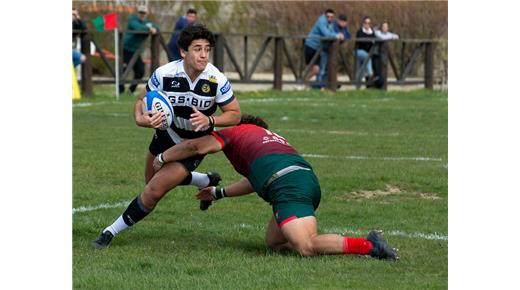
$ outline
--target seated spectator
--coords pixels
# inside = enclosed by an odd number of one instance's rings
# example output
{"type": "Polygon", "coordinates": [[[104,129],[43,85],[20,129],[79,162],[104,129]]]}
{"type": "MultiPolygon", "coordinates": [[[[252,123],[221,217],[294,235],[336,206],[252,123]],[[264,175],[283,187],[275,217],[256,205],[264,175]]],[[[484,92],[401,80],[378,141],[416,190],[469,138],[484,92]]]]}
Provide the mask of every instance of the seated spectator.
{"type": "Polygon", "coordinates": [[[72,58],[74,67],[76,67],[84,62],[86,58],[80,51],[73,49],[72,52],[72,58]]]}
{"type": "MultiPolygon", "coordinates": [[[[368,59],[367,65],[364,71],[361,72],[362,76],[366,77],[368,81],[375,81],[372,64],[371,58],[369,58],[369,53],[373,45],[373,42],[361,41],[356,41],[356,47],[355,52],[358,64],[358,68],[360,68],[364,61],[368,59]]],[[[371,27],[371,17],[365,16],[362,22],[362,27],[358,30],[356,34],[356,38],[364,38],[362,39],[370,38],[374,38],[375,40],[375,35],[373,30],[371,27]]]]}
{"type": "Polygon", "coordinates": [[[399,35],[393,33],[389,31],[389,25],[387,21],[384,21],[381,25],[381,26],[380,30],[376,29],[375,30],[375,34],[376,38],[382,40],[386,40],[399,39],[399,35]]]}

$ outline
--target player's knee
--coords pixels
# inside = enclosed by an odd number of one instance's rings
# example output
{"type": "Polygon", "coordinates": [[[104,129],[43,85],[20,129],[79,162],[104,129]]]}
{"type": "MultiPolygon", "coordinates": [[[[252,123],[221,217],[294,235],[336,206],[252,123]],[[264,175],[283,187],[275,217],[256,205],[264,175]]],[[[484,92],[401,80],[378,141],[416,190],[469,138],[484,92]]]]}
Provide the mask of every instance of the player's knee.
{"type": "Polygon", "coordinates": [[[293,248],[302,256],[306,257],[308,256],[312,256],[315,254],[311,240],[307,240],[305,241],[300,241],[296,243],[293,244],[293,248]]]}
{"type": "Polygon", "coordinates": [[[149,182],[145,187],[145,189],[142,195],[143,199],[143,201],[148,204],[146,205],[151,205],[155,206],[156,203],[163,197],[165,193],[165,189],[163,187],[156,184],[152,182],[149,182]]]}

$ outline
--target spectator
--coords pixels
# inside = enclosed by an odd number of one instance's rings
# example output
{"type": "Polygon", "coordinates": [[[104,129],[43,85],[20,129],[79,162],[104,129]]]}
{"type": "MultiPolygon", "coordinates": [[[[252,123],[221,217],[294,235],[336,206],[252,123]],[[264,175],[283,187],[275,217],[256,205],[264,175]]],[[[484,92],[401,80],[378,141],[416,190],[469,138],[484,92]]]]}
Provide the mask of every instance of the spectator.
{"type": "Polygon", "coordinates": [[[187,9],[186,15],[181,17],[176,23],[168,45],[167,45],[171,55],[170,61],[178,60],[182,58],[180,54],[179,49],[177,43],[178,36],[180,32],[184,28],[189,25],[194,24],[197,19],[197,12],[194,8],[187,9]]]}
{"type": "MultiPolygon", "coordinates": [[[[343,34],[335,32],[333,28],[334,12],[332,9],[327,9],[324,14],[320,15],[315,23],[312,28],[304,42],[305,48],[305,62],[307,65],[311,63],[312,58],[319,49],[321,45],[321,40],[315,37],[335,37],[339,39],[343,40],[343,34]]],[[[312,68],[309,72],[305,77],[306,82],[314,76],[319,74],[321,60],[320,62],[321,55],[313,64],[312,68]]]]}
{"type": "Polygon", "coordinates": [[[82,37],[86,33],[82,32],[83,33],[74,32],[74,30],[84,30],[88,29],[86,23],[82,20],[78,10],[76,8],[72,8],[72,23],[73,35],[72,33],[73,47],[77,46],[76,45],[77,37],[82,37]]]}
{"type": "Polygon", "coordinates": [[[72,50],[72,55],[73,63],[74,67],[76,67],[85,61],[86,57],[79,51],[75,49],[72,50]]]}
{"type": "MultiPolygon", "coordinates": [[[[356,47],[355,52],[358,64],[358,68],[360,68],[363,62],[368,59],[368,64],[367,62],[366,70],[360,72],[363,76],[367,78],[367,80],[371,82],[375,81],[375,79],[373,71],[371,58],[369,57],[369,53],[373,45],[373,42],[368,42],[356,41],[356,47]]],[[[371,27],[371,17],[365,16],[362,22],[362,27],[358,30],[356,34],[356,38],[376,38],[373,30],[371,27]]]]}
{"type": "Polygon", "coordinates": [[[381,25],[381,30],[375,29],[375,34],[376,38],[382,40],[386,40],[399,39],[399,35],[393,33],[389,31],[389,25],[387,21],[384,21],[381,25]]]}
{"type": "MultiPolygon", "coordinates": [[[[333,28],[334,32],[343,34],[343,40],[339,40],[341,44],[346,39],[351,39],[351,34],[348,29],[347,25],[349,20],[345,14],[340,14],[337,21],[336,19],[333,23],[333,28]]],[[[328,55],[329,47],[332,41],[327,41],[324,45],[323,51],[320,57],[320,72],[318,80],[322,81],[326,81],[328,77],[327,71],[328,63],[328,55]]],[[[320,84],[320,88],[324,87],[320,84]]]]}
{"type": "MultiPolygon", "coordinates": [[[[125,70],[131,59],[134,54],[137,51],[148,36],[148,34],[133,33],[130,31],[141,32],[148,32],[151,34],[156,34],[159,28],[147,19],[148,10],[145,5],[140,5],[138,8],[138,13],[129,16],[127,29],[129,32],[125,33],[123,40],[123,63],[124,61],[123,69],[125,70]]],[[[144,62],[139,54],[132,68],[134,73],[134,79],[129,89],[132,94],[136,89],[139,81],[144,75],[144,62]]],[[[124,84],[120,84],[119,91],[121,94],[125,89],[124,84]]]]}

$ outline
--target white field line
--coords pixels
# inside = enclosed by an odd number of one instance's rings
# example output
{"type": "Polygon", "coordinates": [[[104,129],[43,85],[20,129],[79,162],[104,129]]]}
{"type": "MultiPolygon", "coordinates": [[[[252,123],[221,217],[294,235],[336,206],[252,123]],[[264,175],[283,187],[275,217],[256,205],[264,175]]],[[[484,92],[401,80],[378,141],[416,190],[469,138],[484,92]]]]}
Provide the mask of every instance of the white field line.
{"type": "MultiPolygon", "coordinates": [[[[310,134],[323,133],[337,135],[351,135],[364,136],[387,137],[393,137],[406,136],[411,134],[404,134],[397,132],[379,133],[359,132],[353,131],[331,130],[318,130],[320,131],[315,130],[295,129],[274,129],[271,131],[280,132],[294,132],[310,134]]],[[[449,136],[440,134],[441,135],[427,135],[415,134],[412,136],[427,137],[433,137],[446,138],[449,136]]],[[[287,117],[282,117],[281,120],[285,121],[290,119],[287,117]]]]}
{"type": "Polygon", "coordinates": [[[331,159],[341,159],[364,160],[378,160],[401,161],[428,161],[441,162],[442,160],[441,158],[421,157],[380,157],[358,156],[335,156],[331,155],[309,154],[300,154],[304,157],[314,158],[331,159]]]}
{"type": "Polygon", "coordinates": [[[73,108],[78,107],[86,107],[102,105],[111,104],[117,104],[117,102],[94,102],[96,103],[88,102],[81,102],[72,105],[73,108]]]}
{"type": "Polygon", "coordinates": [[[105,203],[93,206],[82,206],[77,208],[73,208],[72,210],[72,214],[84,212],[88,212],[100,209],[105,209],[123,207],[128,205],[131,201],[131,200],[127,201],[123,201],[116,203],[111,204],[105,203]]]}
{"type": "MultiPolygon", "coordinates": [[[[410,238],[416,238],[430,240],[435,240],[448,241],[448,237],[446,234],[436,233],[427,233],[415,232],[409,233],[399,230],[389,230],[384,232],[384,236],[396,236],[410,238]]],[[[88,212],[103,209],[115,208],[127,206],[131,201],[122,201],[117,203],[109,204],[106,203],[93,206],[82,206],[78,208],[72,208],[72,214],[84,212],[88,212]]],[[[327,233],[336,233],[345,235],[348,234],[353,235],[362,236],[367,234],[367,232],[359,230],[348,229],[332,228],[321,229],[322,232],[327,233]]],[[[264,226],[253,225],[249,224],[242,223],[238,224],[232,226],[235,228],[263,230],[264,226]]]]}
{"type": "Polygon", "coordinates": [[[241,103],[263,103],[282,102],[292,102],[311,101],[315,101],[318,99],[312,98],[252,98],[250,99],[245,99],[238,101],[241,103]]]}

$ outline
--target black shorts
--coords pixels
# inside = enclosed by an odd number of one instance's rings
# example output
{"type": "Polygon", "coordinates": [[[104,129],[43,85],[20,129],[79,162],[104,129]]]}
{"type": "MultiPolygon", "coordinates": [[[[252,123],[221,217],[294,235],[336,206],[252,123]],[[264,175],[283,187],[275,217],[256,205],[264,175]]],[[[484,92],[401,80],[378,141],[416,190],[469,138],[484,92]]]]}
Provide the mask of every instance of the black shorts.
{"type": "MultiPolygon", "coordinates": [[[[308,64],[310,63],[314,55],[314,54],[318,51],[314,49],[305,45],[305,51],[304,49],[305,57],[305,63],[308,64]]],[[[319,54],[315,62],[314,63],[315,65],[319,65],[320,63],[320,56],[319,54]]]]}
{"type": "MultiPolygon", "coordinates": [[[[156,131],[149,146],[149,151],[152,155],[156,156],[161,153],[165,151],[171,147],[175,145],[175,144],[171,139],[166,131],[156,130],[156,131]]],[[[197,155],[192,157],[177,161],[183,165],[189,172],[194,171],[202,161],[205,155],[197,155]]]]}

